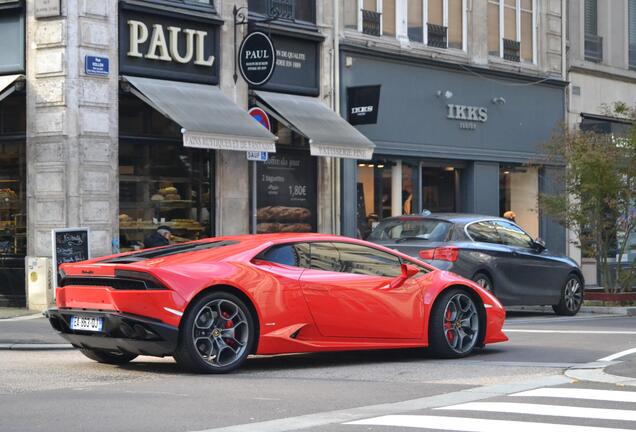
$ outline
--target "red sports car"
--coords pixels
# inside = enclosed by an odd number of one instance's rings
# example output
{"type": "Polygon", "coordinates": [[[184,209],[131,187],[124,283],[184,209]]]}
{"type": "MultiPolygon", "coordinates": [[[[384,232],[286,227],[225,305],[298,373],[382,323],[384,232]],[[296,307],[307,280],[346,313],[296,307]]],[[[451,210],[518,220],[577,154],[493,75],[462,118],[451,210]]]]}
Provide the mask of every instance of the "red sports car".
{"type": "Polygon", "coordinates": [[[339,236],[315,234],[264,234],[214,238],[95,259],[61,266],[56,308],[47,310],[50,323],[65,338],[88,357],[99,362],[122,364],[140,355],[172,356],[189,370],[206,373],[224,373],[238,368],[250,354],[274,354],[323,351],[426,347],[440,357],[463,357],[485,344],[506,341],[502,328],[506,312],[496,298],[473,282],[450,273],[438,270],[409,256],[375,244],[339,236]]]}

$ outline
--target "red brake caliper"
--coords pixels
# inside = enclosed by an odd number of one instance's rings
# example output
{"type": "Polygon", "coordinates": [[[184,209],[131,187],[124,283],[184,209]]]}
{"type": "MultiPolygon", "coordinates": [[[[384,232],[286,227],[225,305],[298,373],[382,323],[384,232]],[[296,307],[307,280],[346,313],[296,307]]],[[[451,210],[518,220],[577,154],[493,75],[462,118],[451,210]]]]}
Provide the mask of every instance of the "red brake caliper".
{"type": "Polygon", "coordinates": [[[445,314],[444,327],[447,339],[449,342],[453,342],[455,336],[453,331],[451,331],[453,327],[451,320],[452,316],[452,313],[450,309],[447,309],[445,314]]]}
{"type": "MultiPolygon", "coordinates": [[[[224,338],[224,340],[230,347],[235,348],[236,348],[236,341],[233,339],[228,338],[224,338]]],[[[228,329],[233,327],[234,325],[232,320],[229,320],[225,322],[224,328],[228,329]]],[[[223,317],[227,319],[230,315],[226,312],[222,312],[223,317]]]]}

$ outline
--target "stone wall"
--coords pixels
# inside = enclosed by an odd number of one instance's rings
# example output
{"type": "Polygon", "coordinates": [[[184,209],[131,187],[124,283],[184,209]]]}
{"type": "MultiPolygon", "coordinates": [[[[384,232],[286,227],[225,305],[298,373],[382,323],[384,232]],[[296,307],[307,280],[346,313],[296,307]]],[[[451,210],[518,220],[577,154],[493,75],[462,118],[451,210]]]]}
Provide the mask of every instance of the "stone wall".
{"type": "Polygon", "coordinates": [[[112,252],[114,239],[118,239],[117,224],[118,202],[117,153],[118,125],[117,0],[62,0],[62,17],[34,19],[34,0],[27,0],[27,50],[27,146],[28,256],[51,256],[51,229],[56,228],[81,226],[91,228],[91,254],[104,255],[112,252]],[[109,57],[111,70],[107,77],[92,77],[84,74],[84,59],[86,55],[109,57]]]}

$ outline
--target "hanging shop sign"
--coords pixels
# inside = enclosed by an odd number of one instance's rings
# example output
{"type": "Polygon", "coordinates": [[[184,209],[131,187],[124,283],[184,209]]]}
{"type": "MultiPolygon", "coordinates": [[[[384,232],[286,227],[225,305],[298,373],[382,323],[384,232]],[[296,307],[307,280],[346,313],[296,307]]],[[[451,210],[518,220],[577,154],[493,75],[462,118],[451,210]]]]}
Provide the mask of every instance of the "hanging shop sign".
{"type": "Polygon", "coordinates": [[[372,86],[348,87],[347,90],[348,114],[348,120],[350,124],[354,125],[373,124],[377,123],[381,85],[374,85],[372,86]]]}
{"type": "Polygon", "coordinates": [[[276,52],[271,39],[264,32],[252,32],[246,36],[241,44],[239,51],[239,66],[241,74],[245,81],[252,86],[260,86],[266,83],[271,77],[276,66],[276,52]]]}
{"type": "Polygon", "coordinates": [[[120,73],[124,74],[182,81],[212,84],[218,84],[218,64],[217,57],[219,40],[217,24],[149,13],[133,10],[121,9],[119,31],[120,37],[120,73]]]}
{"type": "Polygon", "coordinates": [[[317,197],[316,160],[307,151],[279,151],[270,155],[268,160],[257,165],[256,178],[257,189],[256,206],[256,232],[261,233],[284,232],[315,232],[317,228],[317,197]]]}
{"type": "Polygon", "coordinates": [[[56,229],[52,230],[52,241],[53,249],[52,254],[53,276],[55,285],[57,287],[59,266],[64,263],[70,263],[82,261],[90,259],[90,246],[89,242],[90,232],[89,228],[67,228],[63,229],[56,229]]]}
{"type": "Polygon", "coordinates": [[[269,117],[265,111],[258,107],[254,107],[248,110],[248,114],[251,116],[259,123],[269,131],[271,131],[271,125],[269,117]]]}
{"type": "Polygon", "coordinates": [[[318,96],[320,92],[318,67],[319,69],[319,51],[320,41],[305,39],[274,34],[272,39],[276,55],[276,67],[268,82],[259,87],[259,89],[309,96],[318,96]]]}

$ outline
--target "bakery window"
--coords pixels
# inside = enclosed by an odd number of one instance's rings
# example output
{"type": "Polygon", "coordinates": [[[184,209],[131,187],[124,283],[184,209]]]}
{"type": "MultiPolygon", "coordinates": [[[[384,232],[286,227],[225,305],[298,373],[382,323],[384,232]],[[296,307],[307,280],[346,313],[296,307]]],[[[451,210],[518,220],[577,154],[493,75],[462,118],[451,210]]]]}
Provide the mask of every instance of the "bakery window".
{"type": "Polygon", "coordinates": [[[276,153],[270,153],[267,162],[256,162],[256,192],[255,197],[256,213],[256,233],[293,232],[317,232],[317,158],[310,155],[307,139],[274,119],[270,118],[273,133],[278,137],[276,153]]]}
{"type": "Polygon", "coordinates": [[[24,268],[27,243],[26,228],[26,135],[26,103],[25,92],[16,92],[0,101],[0,306],[10,306],[23,307],[25,303],[25,287],[24,268]]]}
{"type": "Polygon", "coordinates": [[[213,181],[214,153],[210,151],[183,147],[178,125],[135,98],[123,94],[120,100],[120,142],[119,151],[120,211],[119,217],[120,233],[120,247],[122,251],[135,250],[143,247],[143,239],[164,224],[172,229],[173,241],[179,242],[212,236],[214,190],[213,181]]]}

